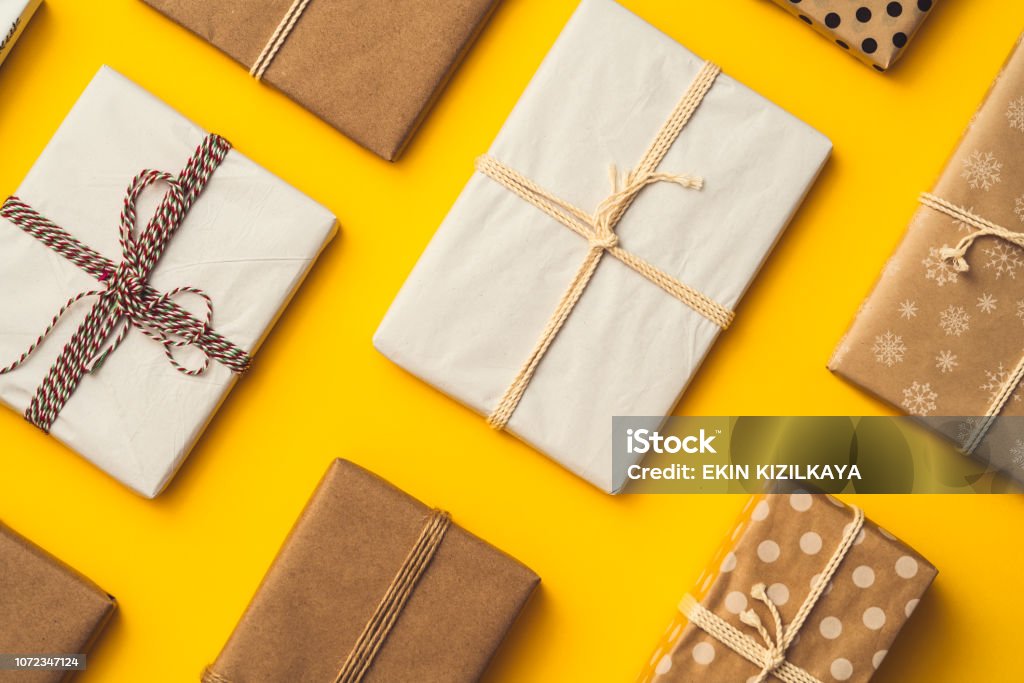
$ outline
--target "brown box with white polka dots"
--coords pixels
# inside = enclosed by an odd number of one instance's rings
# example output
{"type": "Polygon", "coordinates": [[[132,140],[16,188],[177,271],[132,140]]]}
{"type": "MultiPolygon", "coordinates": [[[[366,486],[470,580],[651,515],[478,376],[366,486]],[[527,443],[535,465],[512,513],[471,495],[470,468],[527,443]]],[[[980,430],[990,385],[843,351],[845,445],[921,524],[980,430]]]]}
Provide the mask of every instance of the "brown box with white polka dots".
{"type": "Polygon", "coordinates": [[[760,683],[779,680],[789,683],[869,682],[937,574],[936,568],[902,541],[864,517],[863,513],[828,495],[799,493],[756,496],[749,501],[735,529],[693,591],[681,601],[676,619],[670,624],[639,680],[645,683],[760,683]]]}

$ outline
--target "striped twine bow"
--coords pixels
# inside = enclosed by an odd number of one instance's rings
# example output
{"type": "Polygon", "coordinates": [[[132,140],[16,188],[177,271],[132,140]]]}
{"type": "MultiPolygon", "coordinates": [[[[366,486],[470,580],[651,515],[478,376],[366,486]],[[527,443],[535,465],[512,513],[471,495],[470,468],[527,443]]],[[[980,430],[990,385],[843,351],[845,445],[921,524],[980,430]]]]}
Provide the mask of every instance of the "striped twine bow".
{"type": "Polygon", "coordinates": [[[834,575],[854,544],[864,525],[864,512],[854,507],[854,520],[846,526],[842,539],[793,619],[788,625],[784,625],[779,610],[762,583],[754,584],[750,596],[767,607],[776,633],[769,632],[756,612],[750,608],[740,613],[740,622],[754,629],[762,639],[763,645],[701,604],[691,595],[685,595],[679,606],[680,611],[694,625],[760,669],[758,675],[748,679],[752,683],[763,683],[774,677],[786,683],[822,683],[819,679],[786,659],[786,654],[803,627],[812,611],[826,591],[834,575]]]}
{"type": "Polygon", "coordinates": [[[194,153],[179,176],[147,169],[134,178],[126,193],[120,218],[121,262],[117,265],[44,217],[16,197],[9,198],[0,209],[0,215],[98,280],[104,287],[73,295],[58,311],[44,331],[15,361],[0,370],[0,375],[10,373],[28,361],[54,331],[66,313],[85,299],[97,300],[57,358],[35,393],[24,417],[46,433],[86,374],[95,371],[120,345],[133,327],[163,346],[168,361],[178,371],[189,376],[203,375],[213,359],[237,373],[244,372],[252,361],[248,354],[212,329],[213,304],[208,294],[194,287],[179,287],[162,294],[147,284],[150,275],[190,209],[230,149],[230,143],[220,136],[208,135],[194,153]],[[135,205],[143,190],[159,181],[169,188],[145,229],[138,232],[135,205]],[[188,345],[203,353],[203,363],[191,369],[178,362],[174,350],[188,345]],[[200,298],[206,311],[199,319],[175,302],[184,294],[200,298]]]}
{"type": "MultiPolygon", "coordinates": [[[[944,245],[940,251],[940,257],[951,265],[957,272],[964,273],[969,271],[970,267],[966,259],[967,253],[979,238],[994,237],[1024,250],[1024,233],[1011,231],[931,193],[923,193],[919,199],[922,205],[944,214],[965,225],[971,226],[975,230],[961,239],[955,247],[944,245]]],[[[972,419],[973,429],[961,448],[968,455],[974,453],[986,436],[1016,390],[1024,380],[1024,355],[993,398],[985,415],[976,422],[972,419]]]]}
{"type": "Polygon", "coordinates": [[[647,186],[659,183],[673,183],[685,189],[701,190],[703,178],[658,171],[658,167],[714,83],[721,70],[717,65],[706,61],[637,166],[621,177],[615,168],[611,169],[612,192],[591,214],[554,195],[500,161],[486,155],[477,161],[477,170],[585,239],[591,247],[531,353],[487,420],[489,425],[496,430],[504,430],[520,402],[540,363],[587,288],[606,252],[722,329],[728,328],[734,316],[734,312],[621,247],[615,229],[639,195],[647,186]]]}

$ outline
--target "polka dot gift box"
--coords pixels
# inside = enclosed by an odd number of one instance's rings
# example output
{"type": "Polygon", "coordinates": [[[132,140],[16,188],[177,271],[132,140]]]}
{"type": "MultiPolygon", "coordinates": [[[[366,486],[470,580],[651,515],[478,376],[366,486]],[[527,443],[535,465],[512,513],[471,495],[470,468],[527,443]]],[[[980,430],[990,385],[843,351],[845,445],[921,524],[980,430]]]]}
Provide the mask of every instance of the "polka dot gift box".
{"type": "Polygon", "coordinates": [[[829,369],[908,413],[924,419],[968,452],[1024,482],[1024,346],[1020,343],[1024,324],[1024,49],[1019,42],[931,192],[921,195],[921,204],[904,238],[831,360],[829,369]]]}
{"type": "Polygon", "coordinates": [[[937,573],[936,568],[897,538],[863,517],[863,513],[830,496],[801,493],[756,496],[749,501],[735,529],[695,588],[680,604],[680,612],[668,629],[638,680],[643,683],[759,683],[779,680],[789,683],[863,682],[870,680],[937,573]]]}
{"type": "Polygon", "coordinates": [[[773,0],[841,48],[879,71],[885,71],[895,63],[933,8],[934,0],[773,0]]]}

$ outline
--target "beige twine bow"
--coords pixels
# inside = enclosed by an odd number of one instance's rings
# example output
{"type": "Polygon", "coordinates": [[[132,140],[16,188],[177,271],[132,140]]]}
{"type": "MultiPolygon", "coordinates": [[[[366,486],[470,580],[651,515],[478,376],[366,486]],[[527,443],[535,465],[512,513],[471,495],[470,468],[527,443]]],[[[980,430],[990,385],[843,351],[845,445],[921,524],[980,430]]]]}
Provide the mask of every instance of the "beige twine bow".
{"type": "Polygon", "coordinates": [[[760,669],[752,683],[763,683],[772,676],[786,683],[822,683],[819,679],[786,659],[787,652],[805,624],[808,617],[826,591],[833,577],[864,527],[864,513],[858,508],[854,508],[854,519],[846,528],[841,541],[790,624],[785,626],[777,606],[768,594],[765,584],[760,582],[753,586],[749,595],[766,606],[771,617],[775,631],[774,635],[765,627],[761,619],[753,609],[744,610],[739,617],[743,624],[756,630],[765,644],[760,644],[748,635],[699,603],[692,595],[685,595],[678,608],[691,623],[760,669]]]}
{"type": "Polygon", "coordinates": [[[658,171],[659,165],[711,87],[720,71],[715,64],[705,63],[637,166],[621,176],[613,165],[611,169],[612,191],[591,214],[556,196],[500,161],[489,156],[478,158],[476,169],[585,239],[591,247],[531,353],[489,417],[488,424],[496,429],[504,429],[522,398],[539,364],[586,289],[604,255],[609,254],[722,329],[727,328],[733,319],[733,312],[687,284],[683,283],[639,257],[620,247],[616,227],[645,187],[658,183],[672,183],[686,189],[700,190],[704,182],[700,177],[658,171]]]}
{"type": "MultiPolygon", "coordinates": [[[[963,224],[973,227],[975,230],[961,239],[955,247],[943,246],[940,250],[940,257],[951,264],[957,272],[965,273],[971,270],[966,258],[969,250],[979,238],[993,237],[1024,249],[1024,233],[1011,231],[946,200],[930,193],[923,193],[920,197],[921,204],[946,215],[963,224]]],[[[992,400],[986,414],[976,425],[962,447],[963,452],[970,454],[976,450],[1008,403],[1014,392],[1024,380],[1024,358],[1023,356],[992,400]]]]}

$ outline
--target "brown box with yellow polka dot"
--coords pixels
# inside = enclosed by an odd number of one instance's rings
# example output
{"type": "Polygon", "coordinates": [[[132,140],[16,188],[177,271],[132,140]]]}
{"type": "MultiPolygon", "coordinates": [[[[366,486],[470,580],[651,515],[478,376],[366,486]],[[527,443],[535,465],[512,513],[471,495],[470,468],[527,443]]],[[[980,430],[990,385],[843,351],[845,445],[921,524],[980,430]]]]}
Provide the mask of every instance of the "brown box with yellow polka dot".
{"type": "Polygon", "coordinates": [[[904,49],[929,14],[934,4],[933,0],[773,0],[778,4],[846,51],[879,71],[884,71],[891,67],[903,53],[904,49]]]}
{"type": "Polygon", "coordinates": [[[638,680],[647,683],[760,683],[780,680],[789,683],[863,682],[870,680],[938,572],[933,565],[886,530],[863,518],[863,514],[830,496],[801,493],[756,496],[748,502],[735,529],[706,573],[699,579],[693,597],[687,596],[638,680]]]}

